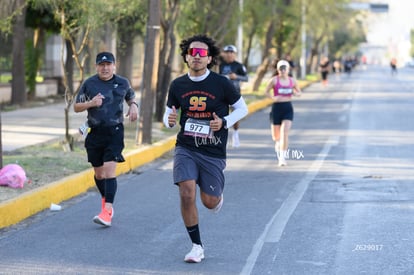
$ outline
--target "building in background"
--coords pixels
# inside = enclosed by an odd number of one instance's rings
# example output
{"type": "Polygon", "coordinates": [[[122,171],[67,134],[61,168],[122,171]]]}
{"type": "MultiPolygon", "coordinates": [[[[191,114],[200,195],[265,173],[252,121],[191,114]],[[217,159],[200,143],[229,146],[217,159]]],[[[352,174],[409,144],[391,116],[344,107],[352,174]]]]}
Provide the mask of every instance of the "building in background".
{"type": "MultiPolygon", "coordinates": [[[[412,46],[410,40],[410,33],[414,28],[413,9],[414,11],[414,1],[410,0],[371,0],[369,4],[370,11],[366,19],[367,35],[367,43],[362,45],[361,49],[366,57],[368,64],[380,64],[388,66],[391,59],[396,58],[399,64],[405,64],[411,60],[410,51],[412,46]]],[[[360,7],[367,4],[358,3],[360,7]]]]}

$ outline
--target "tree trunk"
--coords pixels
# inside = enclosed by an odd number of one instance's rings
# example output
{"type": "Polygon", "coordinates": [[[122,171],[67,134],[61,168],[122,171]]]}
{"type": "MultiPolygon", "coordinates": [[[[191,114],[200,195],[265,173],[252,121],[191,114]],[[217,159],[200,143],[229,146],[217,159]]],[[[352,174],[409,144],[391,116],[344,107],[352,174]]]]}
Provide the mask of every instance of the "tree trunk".
{"type": "Polygon", "coordinates": [[[149,12],[145,48],[143,84],[143,89],[141,103],[139,127],[141,129],[138,134],[138,143],[149,144],[152,142],[152,120],[156,86],[157,84],[157,74],[159,54],[159,40],[160,18],[160,6],[161,8],[160,0],[148,0],[149,12]]]}
{"type": "Polygon", "coordinates": [[[168,88],[171,81],[172,75],[172,65],[174,60],[176,49],[176,37],[174,31],[176,22],[178,18],[179,12],[179,1],[175,0],[168,3],[167,9],[169,10],[168,15],[163,14],[170,17],[166,19],[161,16],[161,26],[163,30],[164,35],[162,48],[160,54],[158,70],[158,79],[156,95],[155,118],[157,122],[162,122],[165,105],[165,100],[168,92],[168,88]]]}
{"type": "Polygon", "coordinates": [[[135,35],[131,35],[131,32],[126,32],[122,31],[122,25],[129,23],[129,19],[127,22],[122,22],[122,20],[118,23],[121,28],[118,32],[119,38],[117,45],[116,55],[117,61],[118,59],[117,66],[117,74],[121,75],[129,79],[132,84],[133,70],[133,53],[134,39],[135,35]]]}
{"type": "Polygon", "coordinates": [[[163,36],[161,49],[159,57],[158,76],[158,80],[156,92],[155,116],[157,122],[161,122],[163,114],[164,108],[164,101],[163,94],[165,97],[165,93],[163,90],[165,87],[164,79],[167,74],[171,74],[171,66],[166,59],[167,52],[170,45],[169,35],[170,27],[169,25],[163,25],[163,36]]]}
{"type": "Polygon", "coordinates": [[[65,71],[67,79],[67,83],[70,93],[73,93],[74,89],[74,79],[73,75],[74,69],[73,50],[71,44],[72,43],[68,40],[65,40],[66,46],[66,54],[65,71]]]}
{"type": "Polygon", "coordinates": [[[283,29],[284,14],[281,13],[283,12],[280,12],[278,18],[278,30],[276,36],[276,52],[277,60],[278,60],[282,59],[283,51],[283,44],[285,39],[283,29]]]}
{"type": "Polygon", "coordinates": [[[261,63],[256,71],[256,77],[254,81],[253,87],[253,91],[258,91],[262,81],[265,75],[266,74],[271,63],[270,57],[266,57],[262,63],[262,65],[261,63]]]}
{"type": "Polygon", "coordinates": [[[315,71],[317,68],[315,66],[315,57],[317,56],[318,52],[318,50],[316,48],[312,48],[310,52],[310,54],[308,64],[307,71],[311,73],[315,73],[315,71]]]}
{"type": "MultiPolygon", "coordinates": [[[[251,51],[253,43],[253,40],[256,33],[256,29],[255,28],[251,28],[251,30],[248,34],[247,36],[248,40],[246,52],[246,54],[244,58],[243,64],[247,67],[249,67],[249,58],[251,51]]],[[[255,20],[254,20],[252,24],[252,25],[256,25],[257,24],[255,20]]]]}
{"type": "Polygon", "coordinates": [[[275,22],[271,21],[268,29],[266,35],[265,45],[263,53],[264,55],[262,61],[262,63],[258,68],[256,72],[256,77],[253,82],[253,91],[258,91],[261,83],[272,61],[271,60],[270,47],[271,49],[273,34],[274,36],[274,23],[275,22]]]}
{"type": "Polygon", "coordinates": [[[322,35],[316,39],[315,40],[311,49],[309,58],[308,63],[307,72],[313,73],[317,72],[318,68],[317,57],[319,53],[319,49],[321,41],[322,41],[323,35],[322,35]]]}
{"type": "Polygon", "coordinates": [[[168,38],[170,47],[168,54],[167,62],[164,65],[162,69],[163,71],[162,78],[159,79],[158,84],[157,94],[156,111],[156,119],[158,122],[162,122],[165,105],[165,100],[168,92],[168,88],[172,78],[172,65],[176,48],[176,40],[175,35],[173,31],[171,31],[168,38]]]}
{"type": "MultiPolygon", "coordinates": [[[[15,20],[13,23],[13,44],[12,57],[13,61],[12,66],[12,90],[11,103],[14,105],[19,105],[24,106],[27,102],[27,97],[25,81],[25,68],[24,64],[25,48],[25,14],[26,8],[24,8],[21,14],[16,16],[15,20]]],[[[20,6],[24,4],[24,0],[18,0],[17,6],[20,6]]]]}
{"type": "Polygon", "coordinates": [[[64,147],[65,152],[66,151],[73,151],[74,149],[74,137],[70,134],[69,130],[69,126],[70,122],[69,113],[71,105],[66,105],[65,109],[64,107],[65,121],[65,137],[66,143],[65,145],[69,147],[67,148],[64,147]]]}

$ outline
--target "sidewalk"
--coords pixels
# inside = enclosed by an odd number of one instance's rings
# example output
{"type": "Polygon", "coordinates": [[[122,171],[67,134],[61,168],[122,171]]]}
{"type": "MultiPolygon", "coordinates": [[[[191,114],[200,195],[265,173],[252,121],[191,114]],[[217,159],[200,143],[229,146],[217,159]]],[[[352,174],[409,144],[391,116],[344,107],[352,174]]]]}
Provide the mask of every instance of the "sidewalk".
{"type": "MultiPolygon", "coordinates": [[[[3,151],[11,151],[23,147],[53,140],[64,136],[64,103],[50,104],[45,106],[2,113],[2,129],[3,151]]],[[[23,194],[16,198],[0,203],[0,229],[17,223],[49,207],[51,203],[59,204],[61,202],[70,199],[83,193],[95,186],[93,178],[93,169],[91,168],[83,172],[64,178],[23,194]]],[[[156,159],[173,149],[175,145],[175,134],[174,136],[153,144],[150,146],[135,150],[125,155],[125,162],[118,164],[116,174],[119,175],[124,174],[156,159]]],[[[75,113],[71,109],[70,116],[70,126],[71,132],[78,132],[77,128],[83,123],[86,117],[86,113],[75,113]]],[[[248,103],[249,114],[253,113],[268,106],[273,102],[269,98],[248,103]]],[[[302,89],[311,83],[301,81],[300,85],[302,89]]]]}
{"type": "MultiPolygon", "coordinates": [[[[65,115],[64,113],[65,103],[48,104],[41,107],[27,108],[1,113],[1,119],[2,127],[1,131],[2,137],[3,152],[12,151],[24,147],[50,141],[57,138],[64,137],[65,133],[65,115]]],[[[86,112],[80,113],[75,113],[72,106],[70,113],[70,133],[77,133],[77,129],[86,120],[86,112]]]]}

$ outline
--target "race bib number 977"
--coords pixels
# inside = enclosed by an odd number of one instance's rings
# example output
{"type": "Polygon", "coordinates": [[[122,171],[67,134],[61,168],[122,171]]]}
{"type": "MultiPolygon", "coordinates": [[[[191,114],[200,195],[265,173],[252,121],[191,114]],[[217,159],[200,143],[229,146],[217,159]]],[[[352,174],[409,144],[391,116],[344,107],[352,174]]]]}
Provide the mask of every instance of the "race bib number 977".
{"type": "Polygon", "coordinates": [[[191,118],[187,119],[187,120],[185,124],[184,131],[184,135],[194,136],[201,137],[206,137],[206,138],[210,136],[210,122],[207,120],[199,120],[191,118]]]}

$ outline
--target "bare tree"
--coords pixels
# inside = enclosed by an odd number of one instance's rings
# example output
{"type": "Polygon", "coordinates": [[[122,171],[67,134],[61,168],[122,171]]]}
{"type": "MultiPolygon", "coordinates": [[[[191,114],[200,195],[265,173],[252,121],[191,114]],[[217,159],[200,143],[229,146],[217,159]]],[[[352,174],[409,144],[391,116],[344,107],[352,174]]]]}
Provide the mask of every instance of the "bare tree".
{"type": "Polygon", "coordinates": [[[50,5],[57,19],[60,23],[60,34],[62,38],[61,62],[63,71],[63,85],[65,90],[64,95],[66,104],[64,109],[65,117],[65,135],[66,147],[70,150],[74,150],[74,137],[69,133],[70,119],[69,114],[76,97],[84,80],[85,63],[89,55],[87,50],[88,42],[90,36],[91,30],[99,30],[106,23],[100,19],[103,17],[110,18],[116,14],[117,10],[109,8],[112,5],[117,5],[117,1],[72,0],[63,0],[59,1],[49,0],[37,0],[38,5],[50,5]],[[74,66],[77,68],[79,75],[77,79],[80,83],[75,88],[74,84],[73,73],[74,66]]]}
{"type": "Polygon", "coordinates": [[[65,100],[66,105],[64,109],[65,117],[65,139],[71,151],[74,149],[74,140],[73,136],[69,133],[70,123],[69,114],[76,96],[80,89],[80,87],[84,80],[84,67],[86,59],[88,56],[88,54],[84,54],[82,58],[81,54],[87,44],[87,40],[89,36],[90,27],[87,25],[83,33],[83,37],[79,46],[77,47],[76,41],[73,34],[69,28],[65,18],[65,11],[61,9],[60,17],[61,15],[61,24],[62,28],[61,32],[63,41],[62,45],[66,45],[67,50],[67,54],[66,58],[68,62],[65,64],[65,56],[64,46],[62,46],[61,59],[62,64],[66,65],[63,68],[64,72],[63,77],[63,84],[65,88],[65,94],[64,92],[65,100]],[[79,70],[79,84],[75,89],[73,83],[73,73],[68,73],[73,71],[68,64],[73,64],[73,60],[79,70]],[[72,55],[68,56],[70,52],[72,55]]]}

